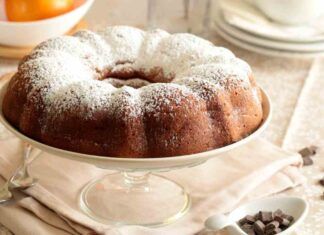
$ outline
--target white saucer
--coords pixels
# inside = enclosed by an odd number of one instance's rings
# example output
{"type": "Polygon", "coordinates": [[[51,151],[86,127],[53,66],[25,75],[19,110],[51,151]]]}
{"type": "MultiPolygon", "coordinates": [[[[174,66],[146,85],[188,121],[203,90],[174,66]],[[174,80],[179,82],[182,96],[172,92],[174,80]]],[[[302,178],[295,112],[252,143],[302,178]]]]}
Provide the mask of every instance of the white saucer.
{"type": "Polygon", "coordinates": [[[305,52],[309,53],[310,52],[319,52],[324,51],[324,41],[318,42],[287,42],[275,40],[267,38],[260,37],[254,34],[249,33],[232,26],[226,22],[223,16],[219,14],[217,19],[215,22],[222,30],[231,36],[242,40],[248,43],[267,48],[279,50],[296,51],[305,52]]]}
{"type": "Polygon", "coordinates": [[[235,45],[244,49],[269,56],[278,57],[284,57],[293,58],[291,57],[300,58],[311,58],[320,56],[324,56],[324,50],[322,51],[296,51],[279,49],[275,48],[267,47],[260,46],[243,40],[241,38],[237,38],[231,35],[226,32],[216,24],[215,23],[214,28],[218,34],[226,40],[235,45]]]}
{"type": "Polygon", "coordinates": [[[225,17],[225,21],[230,25],[250,34],[254,35],[258,37],[265,38],[271,40],[299,43],[324,42],[324,33],[321,33],[319,29],[317,29],[323,20],[324,16],[320,17],[314,22],[310,23],[310,25],[298,25],[300,26],[285,25],[275,22],[271,20],[267,17],[259,10],[247,1],[231,0],[220,0],[216,7],[216,14],[221,9],[224,13],[225,17]]]}

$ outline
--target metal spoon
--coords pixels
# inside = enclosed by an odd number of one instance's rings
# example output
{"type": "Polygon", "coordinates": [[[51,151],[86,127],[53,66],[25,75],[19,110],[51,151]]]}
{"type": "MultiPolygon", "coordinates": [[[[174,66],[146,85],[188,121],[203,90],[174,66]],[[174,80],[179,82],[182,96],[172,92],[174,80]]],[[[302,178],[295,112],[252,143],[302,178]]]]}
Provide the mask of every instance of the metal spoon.
{"type": "Polygon", "coordinates": [[[13,196],[9,189],[9,181],[10,183],[9,179],[0,189],[0,203],[3,203],[10,200],[13,196]]]}
{"type": "Polygon", "coordinates": [[[7,180],[5,184],[0,188],[0,203],[3,203],[10,200],[13,196],[13,195],[10,190],[11,189],[16,188],[20,188],[24,189],[33,186],[37,181],[38,180],[34,178],[29,175],[28,170],[28,165],[40,154],[35,155],[33,159],[29,161],[28,161],[30,157],[32,149],[32,147],[28,144],[24,144],[24,148],[23,161],[22,166],[19,167],[15,172],[11,178],[7,180]]]}
{"type": "MultiPolygon", "coordinates": [[[[33,186],[38,180],[30,176],[28,169],[28,161],[31,155],[32,147],[32,146],[28,144],[24,144],[23,163],[18,169],[11,179],[9,187],[12,188],[27,188],[33,186]]],[[[34,160],[36,157],[33,159],[34,160]]]]}

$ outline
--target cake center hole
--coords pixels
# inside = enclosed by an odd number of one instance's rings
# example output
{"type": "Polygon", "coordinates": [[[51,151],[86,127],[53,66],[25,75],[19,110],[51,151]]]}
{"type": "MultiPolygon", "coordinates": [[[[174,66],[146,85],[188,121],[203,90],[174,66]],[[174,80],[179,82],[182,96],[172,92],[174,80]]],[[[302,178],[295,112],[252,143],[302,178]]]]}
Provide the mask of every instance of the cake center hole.
{"type": "Polygon", "coordinates": [[[152,83],[168,83],[173,79],[168,79],[161,76],[162,70],[157,68],[155,69],[151,69],[150,72],[146,72],[139,70],[133,69],[130,65],[132,64],[127,62],[121,62],[117,63],[116,67],[107,69],[101,72],[101,76],[99,80],[110,83],[117,88],[124,86],[129,86],[134,88],[138,88],[146,86],[152,83]]]}
{"type": "Polygon", "coordinates": [[[104,78],[103,81],[107,82],[113,85],[114,87],[119,88],[125,86],[129,86],[134,88],[138,88],[149,85],[150,83],[150,82],[142,78],[126,78],[128,79],[114,78],[110,77],[108,78],[104,78]]]}

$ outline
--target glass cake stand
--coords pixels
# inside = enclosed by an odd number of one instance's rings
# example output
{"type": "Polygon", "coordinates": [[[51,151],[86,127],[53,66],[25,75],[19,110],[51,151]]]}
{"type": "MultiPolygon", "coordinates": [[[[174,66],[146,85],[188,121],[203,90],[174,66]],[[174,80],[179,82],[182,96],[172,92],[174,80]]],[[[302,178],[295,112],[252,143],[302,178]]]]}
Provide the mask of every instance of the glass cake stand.
{"type": "Polygon", "coordinates": [[[89,163],[101,168],[114,170],[118,173],[108,174],[103,177],[94,179],[85,186],[80,193],[79,202],[80,207],[83,212],[95,220],[105,224],[124,225],[132,225],[155,226],[165,225],[175,221],[184,215],[190,209],[190,197],[184,188],[176,182],[154,173],[187,167],[191,167],[205,162],[209,159],[217,156],[244,144],[260,135],[269,123],[271,115],[271,104],[268,96],[262,89],[264,118],[262,123],[257,130],[245,138],[237,142],[224,147],[201,153],[181,156],[160,158],[123,158],[96,156],[63,150],[46,145],[30,138],[21,133],[4,118],[2,111],[2,107],[3,97],[6,90],[7,84],[1,88],[0,95],[0,119],[4,125],[14,134],[23,141],[28,143],[37,148],[49,153],[62,157],[77,161],[89,163]]]}

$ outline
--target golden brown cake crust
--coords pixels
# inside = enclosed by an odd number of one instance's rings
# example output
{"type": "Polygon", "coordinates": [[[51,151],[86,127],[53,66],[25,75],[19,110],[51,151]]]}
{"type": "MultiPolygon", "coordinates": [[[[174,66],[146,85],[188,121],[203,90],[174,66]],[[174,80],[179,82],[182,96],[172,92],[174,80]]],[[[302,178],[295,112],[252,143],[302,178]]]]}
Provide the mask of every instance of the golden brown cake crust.
{"type": "Polygon", "coordinates": [[[16,73],[11,80],[3,101],[3,112],[8,121],[26,135],[51,146],[73,151],[104,156],[131,157],[157,157],[174,156],[197,153],[213,149],[238,141],[253,132],[261,123],[263,114],[260,90],[254,80],[249,66],[226,49],[216,47],[209,42],[189,34],[176,34],[172,35],[160,30],[145,32],[131,27],[115,26],[97,34],[89,31],[82,31],[73,36],[64,36],[44,42],[35,48],[33,52],[22,60],[16,73]]]}

